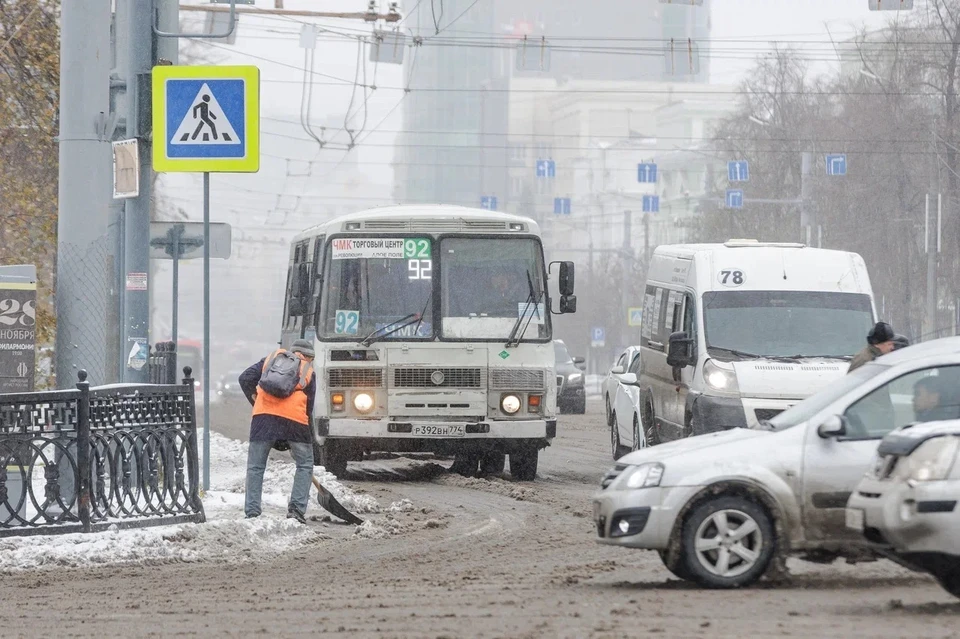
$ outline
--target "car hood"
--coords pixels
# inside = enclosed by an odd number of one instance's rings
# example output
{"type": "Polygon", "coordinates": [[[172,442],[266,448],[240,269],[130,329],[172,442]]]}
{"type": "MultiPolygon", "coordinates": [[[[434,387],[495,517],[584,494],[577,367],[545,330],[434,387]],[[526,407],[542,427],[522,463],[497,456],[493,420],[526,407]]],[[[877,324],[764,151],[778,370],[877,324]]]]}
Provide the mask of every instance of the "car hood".
{"type": "Polygon", "coordinates": [[[719,449],[728,448],[732,449],[734,455],[756,455],[751,446],[745,450],[740,444],[748,440],[772,435],[774,431],[740,428],[736,428],[729,430],[696,436],[642,449],[631,453],[619,459],[618,463],[634,465],[650,462],[658,461],[707,449],[717,449],[717,455],[725,455],[727,451],[719,449]]]}
{"type": "Polygon", "coordinates": [[[818,358],[793,361],[787,361],[763,359],[733,362],[740,393],[744,397],[770,399],[789,399],[800,400],[810,396],[823,389],[833,381],[844,376],[849,368],[849,363],[844,360],[836,359],[818,358]]]}
{"type": "Polygon", "coordinates": [[[922,444],[930,439],[947,436],[960,436],[960,420],[945,420],[910,425],[899,428],[887,434],[880,443],[878,450],[879,455],[909,455],[922,444]]]}

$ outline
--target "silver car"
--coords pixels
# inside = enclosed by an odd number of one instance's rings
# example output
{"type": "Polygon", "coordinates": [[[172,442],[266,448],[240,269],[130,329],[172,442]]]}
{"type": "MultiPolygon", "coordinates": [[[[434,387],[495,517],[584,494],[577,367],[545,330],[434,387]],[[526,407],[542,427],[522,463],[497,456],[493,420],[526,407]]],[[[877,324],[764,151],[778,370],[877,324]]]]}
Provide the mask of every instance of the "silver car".
{"type": "Polygon", "coordinates": [[[960,464],[957,460],[960,447],[960,419],[916,425],[893,431],[881,443],[874,463],[849,500],[846,513],[847,525],[870,541],[893,551],[901,562],[933,575],[949,593],[960,598],[960,511],[956,508],[960,495],[960,464]]]}
{"type": "Polygon", "coordinates": [[[594,497],[594,518],[598,543],[659,551],[664,564],[677,576],[710,587],[738,587],[752,583],[764,575],[776,557],[779,567],[788,553],[813,561],[829,561],[843,555],[851,560],[876,558],[863,536],[846,527],[845,509],[848,499],[873,460],[880,439],[896,427],[919,421],[913,393],[918,380],[936,370],[945,380],[956,374],[960,383],[960,338],[946,338],[899,350],[862,367],[754,429],[738,429],[694,437],[636,451],[623,457],[602,480],[602,489],[594,497]]]}

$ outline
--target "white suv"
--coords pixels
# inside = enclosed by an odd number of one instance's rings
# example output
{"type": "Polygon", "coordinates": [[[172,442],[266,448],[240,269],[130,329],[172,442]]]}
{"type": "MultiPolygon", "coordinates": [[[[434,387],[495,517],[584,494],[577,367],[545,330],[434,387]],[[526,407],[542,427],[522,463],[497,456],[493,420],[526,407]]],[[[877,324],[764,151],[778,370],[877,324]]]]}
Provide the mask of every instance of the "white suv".
{"type": "Polygon", "coordinates": [[[879,440],[896,427],[922,420],[930,413],[912,395],[921,378],[937,376],[960,388],[960,336],[931,341],[885,355],[853,372],[763,424],[761,429],[736,428],[646,448],[624,456],[602,480],[602,489],[594,497],[594,518],[598,543],[659,551],[666,566],[677,576],[711,587],[739,587],[758,580],[775,559],[791,553],[813,561],[828,561],[842,555],[852,560],[877,557],[864,538],[846,526],[846,503],[875,456],[879,440]]]}
{"type": "Polygon", "coordinates": [[[881,443],[874,463],[849,500],[846,513],[847,525],[870,541],[893,551],[899,560],[917,569],[931,573],[954,596],[960,597],[960,510],[956,507],[960,496],[960,464],[957,459],[960,448],[960,419],[916,425],[899,429],[887,435],[881,443]]]}

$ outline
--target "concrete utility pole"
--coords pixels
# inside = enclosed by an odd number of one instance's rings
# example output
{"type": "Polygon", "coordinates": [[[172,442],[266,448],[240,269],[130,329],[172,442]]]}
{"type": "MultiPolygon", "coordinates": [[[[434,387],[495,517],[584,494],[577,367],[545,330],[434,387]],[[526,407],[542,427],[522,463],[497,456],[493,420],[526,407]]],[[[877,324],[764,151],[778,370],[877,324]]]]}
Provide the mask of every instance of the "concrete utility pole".
{"type": "Polygon", "coordinates": [[[59,146],[59,202],[56,295],[56,371],[58,388],[74,388],[79,369],[86,369],[93,384],[106,382],[113,366],[108,361],[108,340],[115,339],[116,327],[107,326],[109,294],[114,275],[108,229],[111,189],[111,122],[109,93],[111,0],[70,0],[61,6],[60,117],[59,146]]]}
{"type": "Polygon", "coordinates": [[[629,341],[628,337],[629,329],[627,315],[631,300],[631,292],[630,279],[633,275],[632,223],[631,210],[624,210],[624,219],[623,252],[621,287],[621,307],[620,317],[618,322],[621,328],[621,346],[625,346],[629,341]]]}
{"type": "Polygon", "coordinates": [[[930,201],[930,194],[925,195],[925,239],[924,243],[927,260],[926,304],[925,320],[922,340],[936,339],[939,335],[939,329],[937,319],[937,296],[937,258],[941,248],[942,194],[938,193],[935,227],[931,220],[930,201]]]}

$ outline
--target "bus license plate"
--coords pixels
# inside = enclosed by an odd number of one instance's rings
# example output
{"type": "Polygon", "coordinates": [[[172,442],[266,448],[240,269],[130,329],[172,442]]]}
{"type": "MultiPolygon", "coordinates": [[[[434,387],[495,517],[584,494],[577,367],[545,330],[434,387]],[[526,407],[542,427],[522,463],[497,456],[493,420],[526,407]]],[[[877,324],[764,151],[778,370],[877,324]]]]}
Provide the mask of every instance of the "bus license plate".
{"type": "Polygon", "coordinates": [[[465,426],[460,424],[454,425],[438,425],[422,424],[413,426],[412,434],[415,436],[426,437],[465,437],[465,426]]]}

